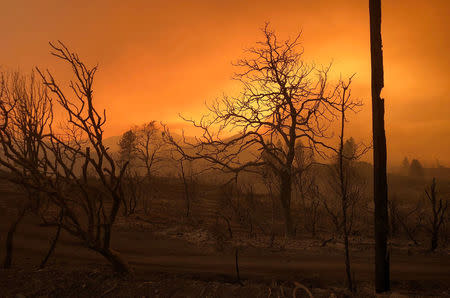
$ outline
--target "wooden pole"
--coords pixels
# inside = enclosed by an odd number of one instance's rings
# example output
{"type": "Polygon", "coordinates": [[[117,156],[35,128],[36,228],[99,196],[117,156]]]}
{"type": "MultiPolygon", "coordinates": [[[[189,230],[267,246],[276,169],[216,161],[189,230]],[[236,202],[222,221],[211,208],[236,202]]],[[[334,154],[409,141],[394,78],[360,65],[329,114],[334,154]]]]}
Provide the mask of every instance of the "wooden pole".
{"type": "Polygon", "coordinates": [[[383,60],[381,30],[381,0],[369,0],[370,24],[371,65],[372,112],[373,146],[374,178],[375,228],[375,286],[378,293],[385,292],[390,290],[390,270],[389,265],[390,261],[389,252],[387,248],[387,240],[389,231],[388,218],[388,197],[387,182],[386,163],[387,157],[386,142],[384,120],[384,99],[380,98],[381,91],[384,86],[383,60]]]}

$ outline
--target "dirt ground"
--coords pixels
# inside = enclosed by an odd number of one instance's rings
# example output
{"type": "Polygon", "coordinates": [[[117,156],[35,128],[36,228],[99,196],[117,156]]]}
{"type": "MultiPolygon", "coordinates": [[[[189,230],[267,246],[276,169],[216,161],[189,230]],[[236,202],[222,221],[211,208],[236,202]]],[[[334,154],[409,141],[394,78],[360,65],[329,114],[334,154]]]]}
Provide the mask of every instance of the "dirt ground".
{"type": "MultiPolygon", "coordinates": [[[[309,289],[315,297],[344,297],[350,295],[345,289],[342,250],[339,243],[333,243],[321,248],[320,241],[304,240],[279,243],[271,248],[245,244],[239,247],[239,262],[243,286],[236,283],[234,251],[235,246],[230,245],[219,251],[211,243],[210,239],[200,230],[187,229],[187,225],[176,228],[152,224],[137,217],[119,220],[114,235],[112,246],[126,258],[134,270],[133,277],[122,277],[115,275],[101,257],[81,246],[77,240],[64,233],[47,267],[41,271],[36,269],[48,248],[54,229],[40,227],[38,219],[28,215],[18,230],[15,245],[13,269],[0,271],[0,297],[200,297],[291,297],[295,282],[300,283],[309,289]]],[[[393,247],[391,261],[393,295],[450,297],[450,258],[447,250],[431,254],[419,251],[412,251],[393,247]]],[[[358,288],[357,297],[369,297],[374,295],[371,281],[373,277],[373,256],[370,243],[362,244],[352,250],[352,264],[358,288]]],[[[0,227],[1,243],[4,243],[8,223],[7,216],[3,216],[0,227]]],[[[307,297],[303,290],[298,290],[297,297],[307,297]]],[[[0,256],[4,256],[4,246],[1,245],[0,256]]]]}
{"type": "MultiPolygon", "coordinates": [[[[1,270],[0,289],[2,289],[1,297],[139,297],[309,297],[305,290],[301,289],[298,283],[276,280],[244,280],[242,285],[233,282],[225,277],[212,277],[208,278],[191,274],[148,273],[144,276],[139,275],[123,277],[111,272],[110,268],[96,264],[89,264],[83,266],[71,267],[52,265],[42,270],[21,269],[1,270]]],[[[324,286],[314,281],[304,281],[302,285],[308,287],[308,291],[315,297],[375,297],[370,283],[360,283],[357,292],[351,295],[348,291],[338,286],[324,286]]],[[[423,291],[421,283],[406,282],[401,284],[395,283],[396,290],[382,297],[444,297],[449,293],[435,290],[427,292],[423,291]]]]}
{"type": "MultiPolygon", "coordinates": [[[[374,297],[373,276],[373,244],[368,237],[357,237],[351,240],[352,245],[351,254],[352,269],[358,292],[351,295],[345,288],[345,280],[342,241],[336,240],[324,242],[324,237],[309,238],[304,235],[288,240],[278,236],[273,243],[268,236],[257,235],[250,236],[243,231],[234,230],[232,239],[220,240],[214,231],[207,228],[214,222],[215,206],[212,201],[198,201],[193,210],[198,210],[191,219],[184,218],[183,201],[173,199],[181,196],[170,187],[161,191],[161,197],[153,206],[153,213],[149,215],[137,214],[127,217],[120,216],[115,223],[111,246],[125,258],[133,269],[133,276],[117,276],[102,257],[82,246],[79,240],[74,238],[63,231],[54,253],[44,269],[38,270],[38,266],[46,254],[51,240],[55,233],[55,228],[41,227],[39,218],[28,214],[19,225],[14,241],[13,269],[0,269],[0,297],[292,297],[296,282],[307,288],[316,297],[374,297]],[[239,266],[242,284],[236,283],[235,254],[236,247],[239,252],[239,266]]],[[[450,251],[447,247],[430,254],[424,248],[412,247],[405,241],[396,241],[391,244],[391,266],[392,292],[384,296],[402,297],[450,297],[450,251]]],[[[6,233],[14,217],[15,196],[8,188],[0,190],[0,259],[4,258],[6,233]]],[[[296,289],[296,297],[309,297],[303,289],[296,289]]]]}
{"type": "MultiPolygon", "coordinates": [[[[0,285],[2,292],[2,297],[292,297],[294,289],[297,297],[307,297],[304,289],[295,288],[296,284],[279,281],[272,281],[244,280],[242,285],[235,283],[224,278],[212,280],[198,276],[185,274],[150,273],[145,276],[124,277],[113,274],[110,269],[103,266],[93,265],[87,265],[82,268],[62,268],[54,265],[42,270],[16,270],[0,271],[1,276],[0,285]]],[[[348,292],[340,288],[311,288],[307,290],[315,297],[343,297],[348,296],[348,292]]],[[[357,295],[363,297],[371,296],[370,288],[361,286],[357,295]]]]}

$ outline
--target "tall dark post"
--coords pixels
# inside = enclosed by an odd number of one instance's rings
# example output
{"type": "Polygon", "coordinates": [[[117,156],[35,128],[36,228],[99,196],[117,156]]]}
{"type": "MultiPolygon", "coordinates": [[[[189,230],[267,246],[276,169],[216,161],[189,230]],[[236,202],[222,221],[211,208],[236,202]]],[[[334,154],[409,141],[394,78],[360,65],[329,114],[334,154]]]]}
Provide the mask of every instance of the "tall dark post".
{"type": "Polygon", "coordinates": [[[384,292],[390,290],[390,283],[389,252],[387,249],[387,239],[389,230],[388,221],[388,201],[386,163],[387,156],[386,149],[386,142],[384,122],[384,100],[380,96],[381,91],[384,86],[383,71],[383,61],[381,31],[381,0],[369,0],[370,24],[371,65],[372,110],[373,138],[374,180],[375,226],[375,280],[376,292],[384,292]]]}

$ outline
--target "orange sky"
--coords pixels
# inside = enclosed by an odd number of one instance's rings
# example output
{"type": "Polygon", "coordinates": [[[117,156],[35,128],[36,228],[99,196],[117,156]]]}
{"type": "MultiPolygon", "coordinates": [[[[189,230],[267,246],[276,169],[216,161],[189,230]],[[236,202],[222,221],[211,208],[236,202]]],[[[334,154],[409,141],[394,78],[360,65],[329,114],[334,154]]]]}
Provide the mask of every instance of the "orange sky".
{"type": "MultiPolygon", "coordinates": [[[[100,63],[95,89],[97,102],[108,110],[107,135],[118,135],[131,125],[151,120],[160,120],[174,125],[179,122],[178,113],[195,117],[204,112],[204,103],[232,89],[233,83],[230,79],[233,69],[230,63],[242,55],[242,50],[261,38],[259,28],[268,20],[283,39],[302,30],[306,59],[320,63],[334,62],[334,70],[345,75],[356,73],[353,90],[355,96],[362,99],[365,104],[364,110],[352,118],[350,132],[358,139],[367,141],[371,136],[370,99],[370,65],[368,11],[368,0],[297,0],[293,1],[241,0],[142,1],[84,0],[73,1],[39,0],[16,0],[0,2],[0,24],[1,28],[0,66],[27,71],[34,65],[53,70],[58,77],[67,78],[67,71],[48,54],[48,41],[62,40],[90,64],[100,63]]],[[[390,163],[397,163],[405,156],[422,159],[431,166],[436,159],[450,167],[450,101],[448,96],[450,89],[450,0],[383,0],[383,37],[385,61],[385,88],[389,157],[390,163]]]]}

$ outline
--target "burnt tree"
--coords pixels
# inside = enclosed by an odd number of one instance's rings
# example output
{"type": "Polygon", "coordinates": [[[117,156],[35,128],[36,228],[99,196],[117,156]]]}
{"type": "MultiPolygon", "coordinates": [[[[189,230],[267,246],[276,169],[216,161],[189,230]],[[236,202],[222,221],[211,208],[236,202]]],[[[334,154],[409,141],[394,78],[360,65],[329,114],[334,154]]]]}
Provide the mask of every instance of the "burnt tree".
{"type": "Polygon", "coordinates": [[[51,44],[52,54],[71,67],[75,79],[69,83],[70,94],[64,90],[49,71],[43,72],[37,69],[48,96],[36,104],[24,105],[16,100],[0,102],[0,144],[2,151],[0,163],[8,173],[11,181],[33,191],[37,198],[45,198],[48,208],[40,215],[44,225],[62,229],[80,240],[84,246],[104,256],[113,266],[116,271],[125,273],[130,271],[128,264],[110,245],[113,225],[117,216],[123,197],[122,180],[127,164],[118,166],[103,143],[103,131],[106,120],[106,112],[98,112],[94,104],[93,83],[97,67],[88,67],[61,42],[57,44],[51,44]],[[65,114],[65,125],[55,125],[53,110],[56,105],[65,114]],[[37,118],[38,125],[31,124],[21,125],[22,117],[26,120],[37,118]],[[21,112],[23,106],[32,108],[21,112]],[[30,146],[22,146],[25,139],[30,146]]]}
{"type": "Polygon", "coordinates": [[[431,210],[432,211],[431,218],[429,218],[429,224],[425,226],[425,228],[431,236],[430,245],[430,250],[433,251],[438,247],[439,237],[441,230],[442,225],[444,222],[448,206],[448,202],[437,198],[436,180],[434,177],[428,190],[426,188],[425,193],[427,198],[430,204],[431,210]]]}
{"type": "Polygon", "coordinates": [[[3,266],[8,269],[12,265],[13,242],[16,229],[27,212],[39,213],[41,197],[40,193],[34,189],[27,187],[27,182],[41,166],[40,157],[44,150],[41,143],[46,134],[46,128],[52,117],[52,112],[50,99],[45,89],[32,71],[30,75],[24,75],[17,72],[13,73],[3,72],[0,78],[0,164],[7,173],[1,177],[17,185],[23,194],[23,199],[17,202],[18,215],[11,224],[6,239],[6,254],[3,266]],[[10,158],[11,153],[15,158],[10,158]]]}
{"type": "Polygon", "coordinates": [[[387,248],[387,244],[389,231],[387,175],[386,169],[387,155],[384,116],[385,110],[384,101],[381,97],[381,92],[384,85],[383,60],[381,30],[381,0],[369,0],[370,26],[371,66],[372,113],[373,147],[374,177],[374,193],[375,213],[374,217],[375,225],[375,282],[376,292],[384,292],[390,290],[390,270],[389,266],[390,260],[389,252],[387,248]]]}
{"type": "Polygon", "coordinates": [[[295,232],[291,209],[291,202],[294,178],[296,174],[294,159],[297,144],[302,143],[317,152],[322,152],[327,146],[324,141],[328,137],[327,130],[333,117],[331,103],[336,100],[336,86],[330,86],[328,79],[329,67],[318,67],[304,63],[300,40],[300,35],[285,41],[279,41],[267,24],[262,30],[264,37],[256,46],[247,50],[246,58],[240,59],[235,65],[238,69],[233,78],[241,83],[242,89],[239,95],[224,97],[215,101],[209,108],[210,113],[197,121],[185,119],[204,132],[202,136],[193,141],[176,141],[167,130],[169,140],[186,159],[202,159],[212,164],[213,168],[236,174],[242,171],[260,173],[262,165],[270,168],[279,184],[278,197],[282,207],[285,225],[285,236],[293,237],[295,232]]]}
{"type": "Polygon", "coordinates": [[[339,144],[337,152],[337,163],[334,170],[337,182],[338,196],[340,197],[342,229],[344,240],[344,247],[347,284],[349,290],[354,292],[354,281],[351,275],[350,249],[349,244],[349,236],[352,230],[354,207],[360,196],[361,191],[357,182],[353,163],[366,151],[358,152],[357,147],[352,138],[348,140],[344,145],[345,129],[345,124],[347,120],[347,113],[350,111],[356,112],[356,109],[363,103],[351,100],[351,93],[349,88],[351,83],[351,77],[347,83],[341,82],[342,87],[339,91],[340,99],[336,106],[341,118],[340,122],[339,144]]]}

